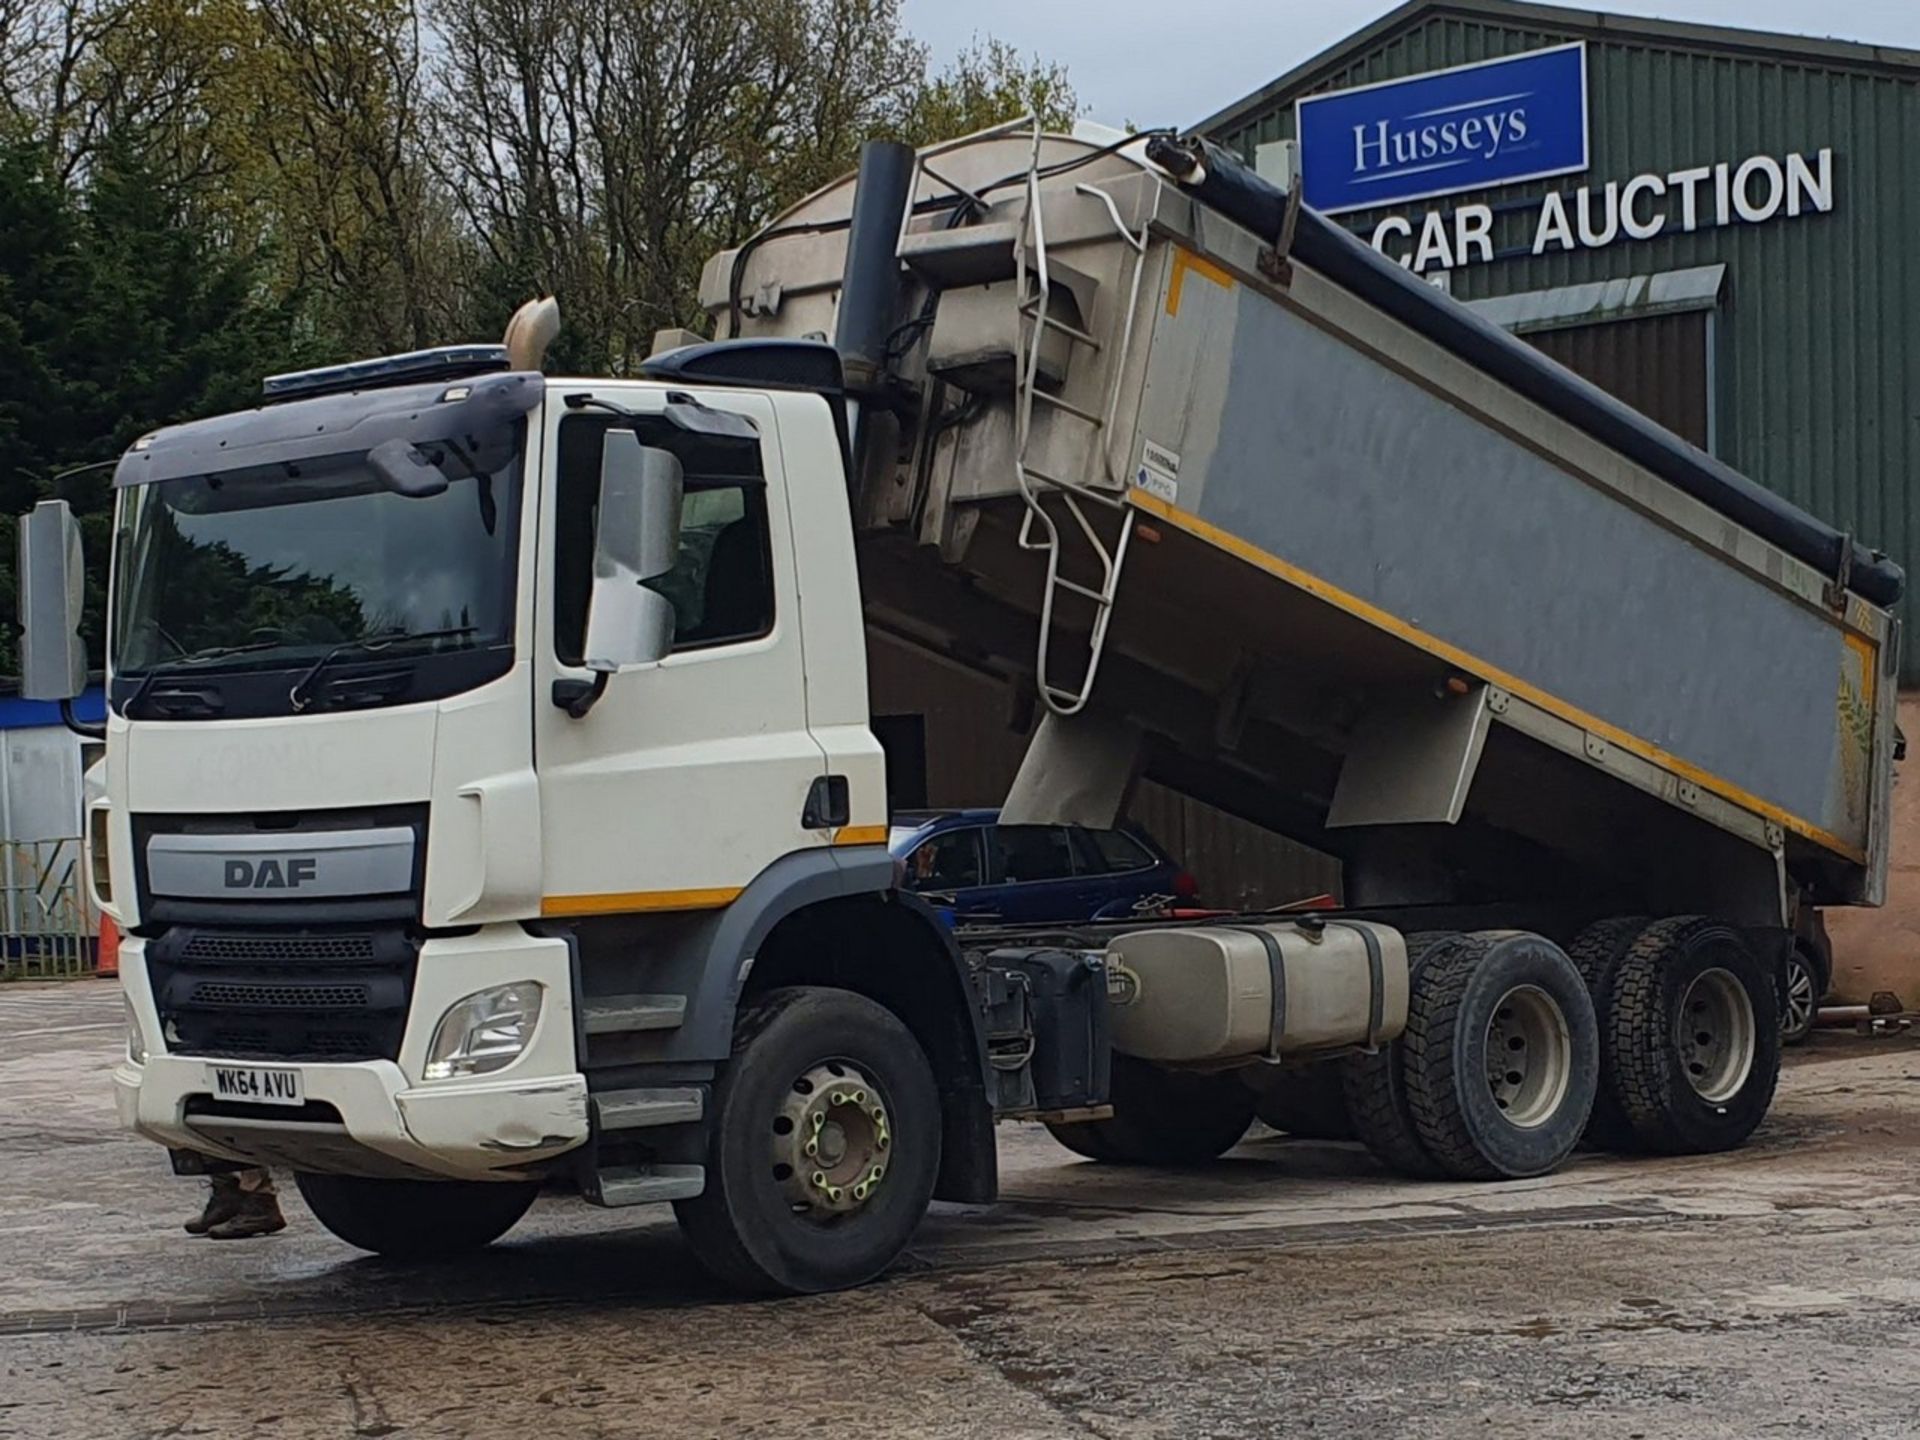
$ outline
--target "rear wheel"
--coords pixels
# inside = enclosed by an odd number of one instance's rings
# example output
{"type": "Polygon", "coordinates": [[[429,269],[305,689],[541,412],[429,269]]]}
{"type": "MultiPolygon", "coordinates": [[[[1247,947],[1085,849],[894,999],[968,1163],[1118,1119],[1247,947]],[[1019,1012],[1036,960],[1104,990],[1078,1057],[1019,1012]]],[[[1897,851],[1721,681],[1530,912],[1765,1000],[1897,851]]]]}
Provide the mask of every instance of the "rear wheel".
{"type": "Polygon", "coordinates": [[[1591,1147],[1615,1151],[1631,1151],[1638,1148],[1630,1125],[1613,1090],[1616,1067],[1611,1047],[1611,991],[1615,970],[1651,919],[1644,916],[1626,916],[1599,920],[1580,932],[1566,952],[1586,982],[1593,1003],[1601,1049],[1601,1074],[1584,1139],[1591,1147]]]}
{"type": "MultiPolygon", "coordinates": [[[[1434,1179],[1444,1174],[1421,1142],[1406,1091],[1404,1057],[1404,1036],[1371,1053],[1352,1056],[1339,1062],[1346,1107],[1355,1134],[1377,1160],[1389,1169],[1408,1178],[1434,1179]]],[[[1415,982],[1426,962],[1449,947],[1465,943],[1468,937],[1452,932],[1423,932],[1406,937],[1410,982],[1415,982]]]]}
{"type": "Polygon", "coordinates": [[[1563,951],[1540,936],[1516,932],[1484,932],[1431,957],[1413,984],[1406,1038],[1406,1086],[1418,1133],[1427,1152],[1448,1176],[1465,1179],[1523,1178],[1556,1169],[1577,1144],[1586,1125],[1599,1075],[1598,1041],[1592,1004],[1583,979],[1563,951]]]}
{"type": "Polygon", "coordinates": [[[530,1207],[540,1187],[533,1183],[439,1181],[296,1173],[295,1181],[304,1201],[325,1229],[350,1245],[400,1261],[440,1259],[482,1248],[510,1230],[530,1207]]]}
{"type": "Polygon", "coordinates": [[[1655,922],[1640,936],[1616,972],[1611,999],[1611,1042],[1618,1098],[1639,1142],[1647,1149],[1670,1154],[1712,1153],[1742,1144],[1766,1115],[1777,1083],[1782,1048],[1775,980],[1737,931],[1723,923],[1699,917],[1678,917],[1655,922]]]}
{"type": "Polygon", "coordinates": [[[1050,1134],[1076,1153],[1103,1162],[1145,1165],[1192,1165],[1215,1159],[1238,1143],[1252,1123],[1257,1102],[1254,1093],[1232,1074],[1169,1070],[1130,1056],[1113,1056],[1110,1098],[1115,1114],[1104,1120],[1047,1123],[1050,1134]]]}
{"type": "Polygon", "coordinates": [[[858,1285],[880,1273],[904,1250],[928,1207],[941,1150],[941,1115],[936,1084],[924,1052],[897,1015],[864,996],[829,988],[799,987],[769,991],[738,1016],[732,1056],[717,1081],[703,1195],[675,1203],[676,1216],[702,1265],[732,1288],[753,1293],[811,1293],[858,1285]]]}

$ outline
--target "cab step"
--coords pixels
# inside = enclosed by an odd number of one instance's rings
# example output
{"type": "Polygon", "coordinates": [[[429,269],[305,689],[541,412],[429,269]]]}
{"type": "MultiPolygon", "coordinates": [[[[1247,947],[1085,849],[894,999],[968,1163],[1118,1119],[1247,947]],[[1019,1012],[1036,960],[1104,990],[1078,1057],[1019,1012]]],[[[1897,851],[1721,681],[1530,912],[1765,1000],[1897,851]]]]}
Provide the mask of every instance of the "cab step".
{"type": "Polygon", "coordinates": [[[611,1208],[695,1198],[704,1191],[704,1166],[695,1164],[656,1164],[614,1167],[600,1170],[594,1177],[587,1198],[598,1205],[611,1208]]]}
{"type": "Polygon", "coordinates": [[[603,1131],[629,1130],[699,1121],[704,1114],[704,1091],[696,1087],[667,1087],[663,1088],[639,1088],[600,1092],[591,1097],[597,1128],[603,1131]]]}
{"type": "Polygon", "coordinates": [[[676,1029],[684,1022],[687,997],[673,994],[632,994],[589,998],[584,1005],[584,1028],[587,1036],[676,1029]]]}

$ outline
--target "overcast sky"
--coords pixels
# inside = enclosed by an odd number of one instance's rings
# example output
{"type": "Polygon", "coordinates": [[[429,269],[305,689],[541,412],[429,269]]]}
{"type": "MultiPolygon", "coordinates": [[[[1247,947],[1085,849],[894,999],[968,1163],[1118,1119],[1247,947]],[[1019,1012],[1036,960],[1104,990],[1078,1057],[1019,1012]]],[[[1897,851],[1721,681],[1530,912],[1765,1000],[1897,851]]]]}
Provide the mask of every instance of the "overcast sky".
{"type": "MultiPolygon", "coordinates": [[[[1399,0],[903,0],[907,27],[944,62],[977,35],[992,36],[1064,64],[1090,117],[1111,124],[1190,125],[1249,93],[1393,8],[1399,0]]],[[[1920,50],[1920,0],[1611,0],[1584,8],[1871,42],[1920,50]]]]}

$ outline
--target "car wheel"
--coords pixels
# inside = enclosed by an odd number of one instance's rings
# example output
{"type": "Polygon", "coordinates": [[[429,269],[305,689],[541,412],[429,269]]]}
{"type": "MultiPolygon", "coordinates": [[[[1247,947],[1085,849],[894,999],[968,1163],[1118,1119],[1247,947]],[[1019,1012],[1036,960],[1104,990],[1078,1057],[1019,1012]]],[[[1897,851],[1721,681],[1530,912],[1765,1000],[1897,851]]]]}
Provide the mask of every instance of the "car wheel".
{"type": "Polygon", "coordinates": [[[1804,950],[1796,945],[1786,958],[1782,989],[1781,1036],[1784,1045],[1799,1045],[1808,1039],[1815,1025],[1822,989],[1816,967],[1804,950]]]}

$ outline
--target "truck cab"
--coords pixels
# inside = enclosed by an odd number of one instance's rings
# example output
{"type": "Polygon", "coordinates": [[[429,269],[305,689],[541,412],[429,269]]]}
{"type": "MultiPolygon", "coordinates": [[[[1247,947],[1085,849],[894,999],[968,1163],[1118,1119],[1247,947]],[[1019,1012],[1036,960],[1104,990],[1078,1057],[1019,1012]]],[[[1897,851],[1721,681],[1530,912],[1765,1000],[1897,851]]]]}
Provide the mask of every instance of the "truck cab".
{"type": "MultiPolygon", "coordinates": [[[[546,378],[497,347],[463,347],[272,380],[260,409],[170,428],[139,440],[118,468],[103,772],[87,818],[97,903],[122,931],[130,1049],[113,1076],[121,1119],[191,1168],[246,1162],[353,1180],[463,1182],[485,1214],[559,1173],[603,1203],[693,1199],[704,1190],[702,1120],[756,959],[763,980],[804,981],[815,963],[858,975],[862,947],[889,938],[896,987],[912,985],[932,1030],[934,997],[962,987],[951,943],[926,906],[892,892],[882,752],[868,727],[860,600],[848,510],[837,358],[826,346],[759,346],[771,386],[735,346],[724,383],[702,383],[702,350],[664,358],[641,380],[546,378]],[[800,952],[857,925],[859,937],[828,962],[800,952]]],[[[973,1196],[992,1184],[991,1142],[964,1000],[926,1038],[956,1115],[951,1188],[973,1196]]],[[[29,520],[29,593],[69,588],[70,519],[57,502],[29,520]]],[[[462,1186],[430,1192],[444,1217],[462,1186]]],[[[925,1180],[940,1149],[934,1115],[925,1180]]]]}

